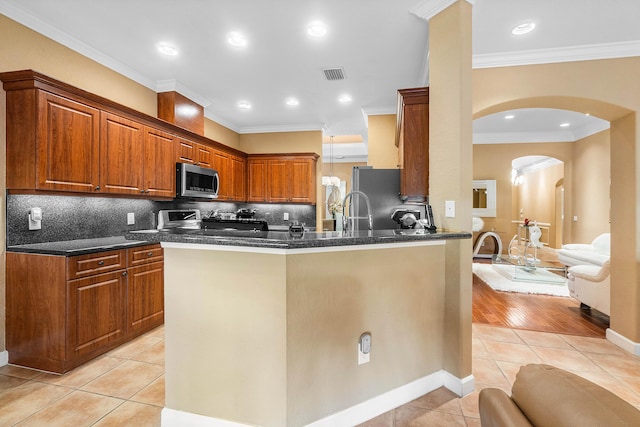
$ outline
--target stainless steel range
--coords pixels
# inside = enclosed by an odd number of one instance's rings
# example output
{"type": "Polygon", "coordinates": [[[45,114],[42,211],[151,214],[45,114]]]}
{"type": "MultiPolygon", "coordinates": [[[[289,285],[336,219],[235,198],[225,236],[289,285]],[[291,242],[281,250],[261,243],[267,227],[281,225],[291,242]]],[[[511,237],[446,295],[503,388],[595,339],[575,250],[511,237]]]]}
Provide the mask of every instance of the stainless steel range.
{"type": "Polygon", "coordinates": [[[264,220],[246,216],[227,213],[211,212],[209,216],[203,217],[198,209],[186,209],[184,210],[160,210],[158,216],[158,230],[164,230],[179,229],[177,230],[194,229],[225,230],[228,231],[238,230],[247,231],[268,231],[268,223],[264,220]]]}
{"type": "Polygon", "coordinates": [[[157,229],[162,230],[173,229],[177,228],[184,229],[201,229],[201,212],[197,209],[186,209],[184,210],[160,210],[158,214],[158,224],[157,229]]]}

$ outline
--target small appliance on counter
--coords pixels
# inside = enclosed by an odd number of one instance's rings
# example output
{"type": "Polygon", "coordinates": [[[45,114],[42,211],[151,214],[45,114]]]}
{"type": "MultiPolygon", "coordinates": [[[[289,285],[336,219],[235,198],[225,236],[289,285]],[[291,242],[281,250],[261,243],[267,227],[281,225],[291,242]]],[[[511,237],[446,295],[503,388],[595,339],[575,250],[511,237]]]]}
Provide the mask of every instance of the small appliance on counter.
{"type": "Polygon", "coordinates": [[[401,228],[405,229],[414,228],[420,218],[420,211],[413,209],[395,209],[391,215],[391,219],[398,223],[401,228]]]}
{"type": "Polygon", "coordinates": [[[294,238],[302,238],[305,230],[303,224],[300,223],[296,221],[295,221],[290,224],[290,225],[288,229],[289,235],[294,238]]]}

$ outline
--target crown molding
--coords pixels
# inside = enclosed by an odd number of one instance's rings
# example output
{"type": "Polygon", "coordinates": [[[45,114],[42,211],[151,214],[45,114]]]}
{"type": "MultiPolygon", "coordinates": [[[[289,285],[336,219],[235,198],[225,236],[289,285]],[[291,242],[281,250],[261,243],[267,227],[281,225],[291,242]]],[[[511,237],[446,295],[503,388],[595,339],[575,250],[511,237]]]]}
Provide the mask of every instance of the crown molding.
{"type": "Polygon", "coordinates": [[[41,34],[84,56],[89,58],[106,67],[154,91],[157,83],[142,74],[137,72],[114,58],[99,51],[76,38],[36,18],[25,11],[11,4],[4,2],[0,2],[0,13],[40,34],[41,34]]]}
{"type": "MultiPolygon", "coordinates": [[[[424,0],[411,9],[409,12],[415,15],[420,18],[424,19],[428,21],[436,15],[444,10],[448,7],[459,1],[460,0],[424,0]]],[[[476,0],[464,0],[473,5],[476,0]]]]}
{"type": "Polygon", "coordinates": [[[261,133],[295,132],[310,131],[323,131],[323,124],[314,124],[287,125],[265,126],[255,126],[241,127],[234,131],[240,134],[261,133]]]}
{"type": "Polygon", "coordinates": [[[174,91],[179,93],[194,102],[205,108],[212,103],[207,99],[202,97],[194,91],[190,89],[186,86],[182,84],[178,81],[174,79],[168,79],[166,80],[161,80],[157,81],[155,90],[159,93],[163,92],[174,91]]]}
{"type": "Polygon", "coordinates": [[[490,68],[540,64],[581,61],[620,58],[627,57],[640,56],[640,41],[629,41],[622,42],[544,49],[511,52],[495,54],[481,54],[473,55],[472,60],[474,69],[483,68],[490,68]]]}

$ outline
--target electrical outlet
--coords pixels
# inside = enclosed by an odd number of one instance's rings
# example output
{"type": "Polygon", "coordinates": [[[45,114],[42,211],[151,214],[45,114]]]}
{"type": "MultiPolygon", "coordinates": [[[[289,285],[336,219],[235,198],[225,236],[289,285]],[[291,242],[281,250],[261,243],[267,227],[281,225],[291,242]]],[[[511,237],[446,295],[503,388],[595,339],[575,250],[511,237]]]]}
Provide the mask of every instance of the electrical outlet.
{"type": "Polygon", "coordinates": [[[135,223],[135,214],[133,213],[128,213],[127,216],[127,225],[134,225],[135,223]]]}
{"type": "Polygon", "coordinates": [[[454,218],[455,218],[455,201],[445,201],[445,217],[454,218]]]}
{"type": "Polygon", "coordinates": [[[365,332],[360,336],[358,344],[358,365],[364,364],[370,362],[371,342],[371,333],[365,332]]]}

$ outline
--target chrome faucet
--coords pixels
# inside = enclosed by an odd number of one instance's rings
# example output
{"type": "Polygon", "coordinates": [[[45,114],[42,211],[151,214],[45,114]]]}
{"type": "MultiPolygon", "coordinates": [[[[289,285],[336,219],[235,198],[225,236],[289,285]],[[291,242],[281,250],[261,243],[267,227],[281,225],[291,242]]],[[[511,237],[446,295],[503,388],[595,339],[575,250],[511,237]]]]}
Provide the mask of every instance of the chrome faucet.
{"type": "Polygon", "coordinates": [[[342,211],[343,231],[349,231],[349,220],[351,220],[351,228],[353,229],[355,224],[354,223],[355,220],[364,219],[368,219],[368,229],[373,231],[373,221],[372,217],[370,204],[368,196],[364,193],[360,191],[352,191],[345,196],[342,203],[342,211]],[[367,210],[367,216],[365,217],[350,216],[351,214],[351,206],[349,212],[349,216],[346,215],[346,204],[348,199],[352,205],[353,196],[355,195],[359,196],[365,199],[367,210]]]}

